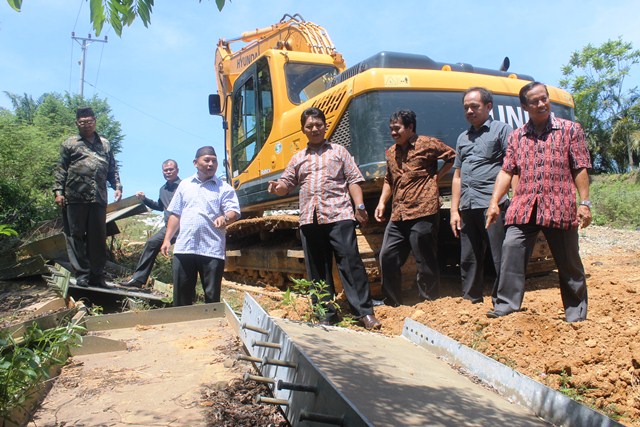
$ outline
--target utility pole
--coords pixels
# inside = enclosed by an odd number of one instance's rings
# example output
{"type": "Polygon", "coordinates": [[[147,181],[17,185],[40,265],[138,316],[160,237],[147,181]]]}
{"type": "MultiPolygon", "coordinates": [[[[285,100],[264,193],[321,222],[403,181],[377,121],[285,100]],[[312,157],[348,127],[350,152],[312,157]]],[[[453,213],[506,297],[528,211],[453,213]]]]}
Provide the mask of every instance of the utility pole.
{"type": "Polygon", "coordinates": [[[87,38],[79,37],[75,36],[75,32],[72,32],[72,39],[79,43],[81,47],[82,52],[82,56],[80,62],[81,69],[80,80],[80,97],[83,98],[84,88],[85,61],[86,57],[86,52],[90,44],[94,42],[100,42],[107,43],[107,36],[104,37],[104,40],[96,39],[92,39],[90,33],[87,38]]]}

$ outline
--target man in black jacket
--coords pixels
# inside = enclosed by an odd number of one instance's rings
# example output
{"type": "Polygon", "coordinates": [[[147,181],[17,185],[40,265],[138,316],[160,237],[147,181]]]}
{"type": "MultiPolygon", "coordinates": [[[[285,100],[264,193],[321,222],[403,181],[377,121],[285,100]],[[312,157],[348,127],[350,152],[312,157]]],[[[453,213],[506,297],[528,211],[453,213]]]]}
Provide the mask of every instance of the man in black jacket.
{"type": "MultiPolygon", "coordinates": [[[[169,159],[162,163],[162,170],[166,183],[160,188],[158,201],[147,198],[143,192],[136,193],[136,197],[142,201],[145,205],[151,209],[164,212],[164,226],[147,241],[135,271],[130,280],[120,283],[121,286],[130,287],[141,287],[145,285],[150,275],[157,256],[160,251],[166,232],[166,225],[169,214],[167,208],[180,182],[178,175],[179,170],[176,160],[169,159]]],[[[175,243],[175,235],[171,242],[175,243]]]]}

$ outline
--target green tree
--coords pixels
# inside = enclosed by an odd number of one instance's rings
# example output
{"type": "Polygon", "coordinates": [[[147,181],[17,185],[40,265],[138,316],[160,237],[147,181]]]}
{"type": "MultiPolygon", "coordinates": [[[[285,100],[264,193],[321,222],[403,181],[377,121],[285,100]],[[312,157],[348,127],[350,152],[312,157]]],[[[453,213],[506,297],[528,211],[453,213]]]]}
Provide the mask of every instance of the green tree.
{"type": "Polygon", "coordinates": [[[115,152],[120,152],[123,137],[120,124],[113,117],[107,101],[95,97],[89,100],[84,100],[76,95],[50,93],[43,95],[34,101],[29,95],[20,96],[12,94],[6,94],[12,100],[14,111],[0,109],[0,224],[12,224],[17,231],[22,232],[27,230],[37,223],[57,216],[57,208],[53,202],[53,176],[52,171],[59,158],[59,150],[61,142],[78,131],[75,125],[75,111],[80,106],[90,105],[96,114],[98,123],[97,131],[111,141],[115,152]]]}
{"type": "Polygon", "coordinates": [[[34,101],[32,97],[26,93],[22,96],[21,96],[5,91],[4,93],[9,97],[12,103],[14,111],[19,119],[28,123],[33,123],[33,116],[38,105],[38,102],[34,101]]]}
{"type": "Polygon", "coordinates": [[[618,172],[635,168],[638,156],[637,141],[634,148],[634,133],[640,130],[640,116],[637,112],[639,107],[640,93],[637,87],[627,88],[625,82],[631,71],[632,67],[640,62],[640,50],[634,50],[632,44],[619,39],[610,40],[597,47],[589,44],[580,50],[573,52],[568,63],[562,67],[563,78],[559,85],[572,92],[576,103],[576,115],[586,132],[595,168],[600,171],[609,171],[618,172]]]}
{"type": "MultiPolygon", "coordinates": [[[[89,0],[90,10],[90,20],[93,26],[96,35],[100,35],[105,23],[111,25],[117,35],[121,37],[122,31],[124,26],[130,26],[138,16],[141,20],[146,28],[150,23],[151,15],[154,4],[154,0],[89,0]]],[[[22,6],[23,0],[7,0],[8,4],[15,10],[19,12],[22,6]]],[[[217,7],[221,11],[225,4],[226,0],[215,0],[217,7]]],[[[203,1],[199,0],[199,4],[203,1]]]]}

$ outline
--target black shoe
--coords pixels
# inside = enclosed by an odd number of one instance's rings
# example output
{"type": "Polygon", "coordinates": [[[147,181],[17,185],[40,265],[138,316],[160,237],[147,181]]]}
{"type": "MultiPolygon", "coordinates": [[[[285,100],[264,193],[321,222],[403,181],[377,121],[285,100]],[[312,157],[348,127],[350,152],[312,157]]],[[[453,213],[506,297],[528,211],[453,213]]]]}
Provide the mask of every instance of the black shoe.
{"type": "Polygon", "coordinates": [[[506,316],[512,313],[505,313],[492,310],[488,312],[487,312],[486,316],[489,318],[498,318],[506,316]]]}
{"type": "Polygon", "coordinates": [[[80,279],[76,280],[76,286],[85,288],[90,286],[89,285],[88,280],[84,279],[80,279]]]}
{"type": "Polygon", "coordinates": [[[123,287],[138,288],[142,288],[145,284],[135,279],[129,279],[131,280],[120,282],[119,281],[119,285],[123,287]]]}
{"type": "Polygon", "coordinates": [[[89,286],[92,287],[96,287],[101,288],[110,289],[114,288],[114,286],[109,284],[103,279],[99,279],[99,280],[93,282],[89,282],[89,286]]]}
{"type": "Polygon", "coordinates": [[[370,330],[377,330],[381,329],[382,323],[372,314],[368,315],[365,315],[359,319],[365,329],[370,330]]]}

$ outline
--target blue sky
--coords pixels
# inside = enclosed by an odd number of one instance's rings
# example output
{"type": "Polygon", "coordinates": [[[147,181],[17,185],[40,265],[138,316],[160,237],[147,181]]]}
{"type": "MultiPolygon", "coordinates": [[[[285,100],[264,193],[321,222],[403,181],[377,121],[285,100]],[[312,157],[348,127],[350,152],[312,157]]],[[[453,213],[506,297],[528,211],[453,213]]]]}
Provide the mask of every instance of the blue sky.
{"type": "MultiPolygon", "coordinates": [[[[465,62],[479,67],[497,68],[505,55],[511,58],[511,71],[528,74],[545,83],[556,85],[571,53],[590,43],[597,45],[620,36],[640,49],[640,32],[637,27],[640,5],[636,0],[581,0],[522,2],[496,0],[485,2],[466,0],[461,1],[405,0],[401,2],[330,0],[320,2],[285,0],[235,0],[219,12],[213,0],[157,0],[148,29],[139,21],[124,29],[122,38],[106,28],[100,36],[108,35],[108,43],[94,43],[87,49],[84,94],[107,99],[125,135],[122,152],[119,156],[125,198],[141,190],[154,199],[162,183],[161,162],[170,157],[178,160],[182,178],[194,173],[192,161],[197,147],[211,144],[223,158],[223,136],[220,117],[208,115],[207,94],[217,93],[214,70],[215,45],[220,38],[232,39],[245,31],[268,26],[280,20],[285,13],[298,13],[305,19],[324,27],[349,66],[382,50],[426,54],[436,61],[465,62]]],[[[84,38],[91,32],[88,3],[83,0],[24,0],[22,13],[15,13],[4,0],[0,0],[0,107],[11,108],[4,91],[37,97],[47,92],[79,92],[81,49],[71,38],[72,31],[84,38]]],[[[640,67],[636,66],[630,83],[640,86],[640,67]]]]}

